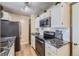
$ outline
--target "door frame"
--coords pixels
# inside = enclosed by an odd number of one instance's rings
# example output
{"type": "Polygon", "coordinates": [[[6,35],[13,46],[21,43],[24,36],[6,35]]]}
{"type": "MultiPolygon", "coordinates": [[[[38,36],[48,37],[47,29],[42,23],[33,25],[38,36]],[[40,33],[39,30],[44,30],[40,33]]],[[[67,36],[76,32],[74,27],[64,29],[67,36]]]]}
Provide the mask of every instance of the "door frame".
{"type": "Polygon", "coordinates": [[[31,46],[31,19],[29,19],[29,43],[31,46]]]}
{"type": "Polygon", "coordinates": [[[77,3],[79,2],[74,2],[70,4],[70,56],[73,56],[73,43],[72,34],[73,32],[72,29],[73,31],[72,26],[73,28],[72,23],[72,5],[76,4],[77,3]]]}
{"type": "Polygon", "coordinates": [[[72,4],[70,4],[70,56],[72,56],[72,48],[73,50],[72,45],[72,4]]]}

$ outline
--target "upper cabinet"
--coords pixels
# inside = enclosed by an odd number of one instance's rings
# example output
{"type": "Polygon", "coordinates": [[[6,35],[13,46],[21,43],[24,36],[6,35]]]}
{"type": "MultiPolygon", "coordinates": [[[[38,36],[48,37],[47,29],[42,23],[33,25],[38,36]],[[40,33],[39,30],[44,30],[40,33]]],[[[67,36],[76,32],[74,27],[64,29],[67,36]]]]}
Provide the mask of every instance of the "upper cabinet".
{"type": "Polygon", "coordinates": [[[69,18],[70,13],[69,10],[70,12],[69,8],[70,10],[69,6],[70,7],[68,3],[60,3],[52,7],[51,12],[51,21],[52,19],[51,23],[52,27],[64,27],[68,28],[70,23],[70,16],[69,18]]]}
{"type": "Polygon", "coordinates": [[[47,18],[51,16],[51,10],[50,9],[46,12],[41,14],[40,17],[42,19],[47,18]]]}
{"type": "Polygon", "coordinates": [[[39,28],[39,25],[40,17],[37,17],[35,20],[35,28],[39,28]]]}
{"type": "Polygon", "coordinates": [[[51,12],[50,8],[47,12],[43,13],[38,17],[34,20],[36,21],[35,26],[36,28],[40,28],[40,20],[43,20],[48,18],[51,17],[51,12]]]}
{"type": "Polygon", "coordinates": [[[0,19],[3,19],[10,20],[11,18],[8,12],[2,11],[3,15],[4,16],[0,19]]]}
{"type": "Polygon", "coordinates": [[[62,27],[66,28],[70,28],[70,4],[65,2],[66,3],[62,2],[64,3],[60,3],[56,5],[54,5],[47,10],[47,12],[43,13],[38,17],[37,16],[36,23],[36,28],[39,28],[39,24],[40,26],[39,21],[46,18],[51,17],[51,25],[52,29],[54,27],[59,27],[64,28],[62,27]]]}
{"type": "Polygon", "coordinates": [[[57,6],[53,6],[51,10],[51,26],[54,27],[58,27],[59,22],[58,24],[59,21],[58,20],[58,13],[57,8],[58,10],[57,6]]]}
{"type": "Polygon", "coordinates": [[[62,3],[60,4],[61,8],[61,23],[63,27],[69,28],[70,26],[70,4],[68,3],[62,3]]]}

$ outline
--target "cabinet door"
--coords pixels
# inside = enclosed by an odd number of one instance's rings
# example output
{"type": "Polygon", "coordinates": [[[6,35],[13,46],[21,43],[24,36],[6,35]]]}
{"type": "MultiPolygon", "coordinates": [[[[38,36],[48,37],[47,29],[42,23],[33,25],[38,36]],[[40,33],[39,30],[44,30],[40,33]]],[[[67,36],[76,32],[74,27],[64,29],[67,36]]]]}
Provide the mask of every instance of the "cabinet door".
{"type": "Polygon", "coordinates": [[[0,19],[4,19],[9,20],[11,19],[9,18],[10,16],[7,12],[3,11],[2,11],[4,16],[0,19]]]}
{"type": "Polygon", "coordinates": [[[47,16],[45,14],[47,13],[42,13],[40,16],[41,19],[43,19],[47,16]]]}
{"type": "Polygon", "coordinates": [[[50,51],[47,50],[45,53],[45,56],[57,56],[55,54],[50,51]]]}
{"type": "Polygon", "coordinates": [[[40,18],[41,17],[35,19],[35,28],[39,28],[40,26],[39,27],[40,22],[40,18]]]}
{"type": "Polygon", "coordinates": [[[52,27],[61,27],[61,7],[59,3],[58,5],[57,5],[53,7],[52,7],[51,12],[51,16],[52,24],[51,22],[52,27]]]}
{"type": "Polygon", "coordinates": [[[55,56],[57,54],[56,49],[56,48],[52,46],[47,43],[45,43],[45,55],[48,56],[55,56]]]}
{"type": "Polygon", "coordinates": [[[70,10],[69,5],[68,3],[61,3],[57,5],[53,7],[52,6],[51,13],[51,17],[52,23],[52,27],[69,27],[70,21],[70,12],[69,8],[70,10]]]}
{"type": "Polygon", "coordinates": [[[61,23],[61,7],[59,3],[56,7],[56,27],[61,27],[62,26],[61,23]]]}
{"type": "Polygon", "coordinates": [[[73,56],[79,56],[79,44],[75,45],[77,44],[73,43],[73,56]]]}
{"type": "Polygon", "coordinates": [[[52,16],[51,15],[50,11],[51,12],[50,10],[46,12],[41,14],[40,17],[42,19],[52,16]]]}
{"type": "Polygon", "coordinates": [[[45,18],[52,16],[51,15],[50,11],[51,12],[50,10],[45,13],[45,18]]]}
{"type": "Polygon", "coordinates": [[[61,17],[60,15],[61,19],[61,23],[60,21],[61,27],[64,27],[69,28],[70,22],[70,7],[68,3],[61,3],[60,5],[61,13],[61,17]]]}
{"type": "Polygon", "coordinates": [[[69,56],[70,54],[70,43],[67,44],[63,46],[57,50],[57,56],[69,56]]]}
{"type": "Polygon", "coordinates": [[[57,14],[56,10],[57,12],[57,7],[55,5],[53,8],[52,6],[51,13],[51,27],[56,27],[57,25],[56,26],[57,22],[57,14]]]}

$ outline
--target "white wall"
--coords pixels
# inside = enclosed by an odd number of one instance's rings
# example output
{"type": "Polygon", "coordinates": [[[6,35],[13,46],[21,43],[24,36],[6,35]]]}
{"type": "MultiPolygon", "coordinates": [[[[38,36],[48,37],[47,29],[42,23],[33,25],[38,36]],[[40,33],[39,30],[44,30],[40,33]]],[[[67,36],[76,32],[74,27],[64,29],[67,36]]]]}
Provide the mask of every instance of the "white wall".
{"type": "Polygon", "coordinates": [[[31,33],[35,33],[36,31],[36,27],[35,29],[36,23],[35,25],[35,20],[37,16],[35,15],[31,15],[30,19],[31,17],[31,33]]]}

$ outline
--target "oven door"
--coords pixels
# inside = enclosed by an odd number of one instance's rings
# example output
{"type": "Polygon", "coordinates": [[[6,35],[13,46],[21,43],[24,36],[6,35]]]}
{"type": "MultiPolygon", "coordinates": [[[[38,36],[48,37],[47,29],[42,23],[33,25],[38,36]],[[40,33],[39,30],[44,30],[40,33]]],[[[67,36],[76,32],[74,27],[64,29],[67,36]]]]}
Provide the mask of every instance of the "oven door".
{"type": "Polygon", "coordinates": [[[45,56],[45,42],[37,38],[36,39],[36,48],[37,54],[41,56],[45,56]]]}

